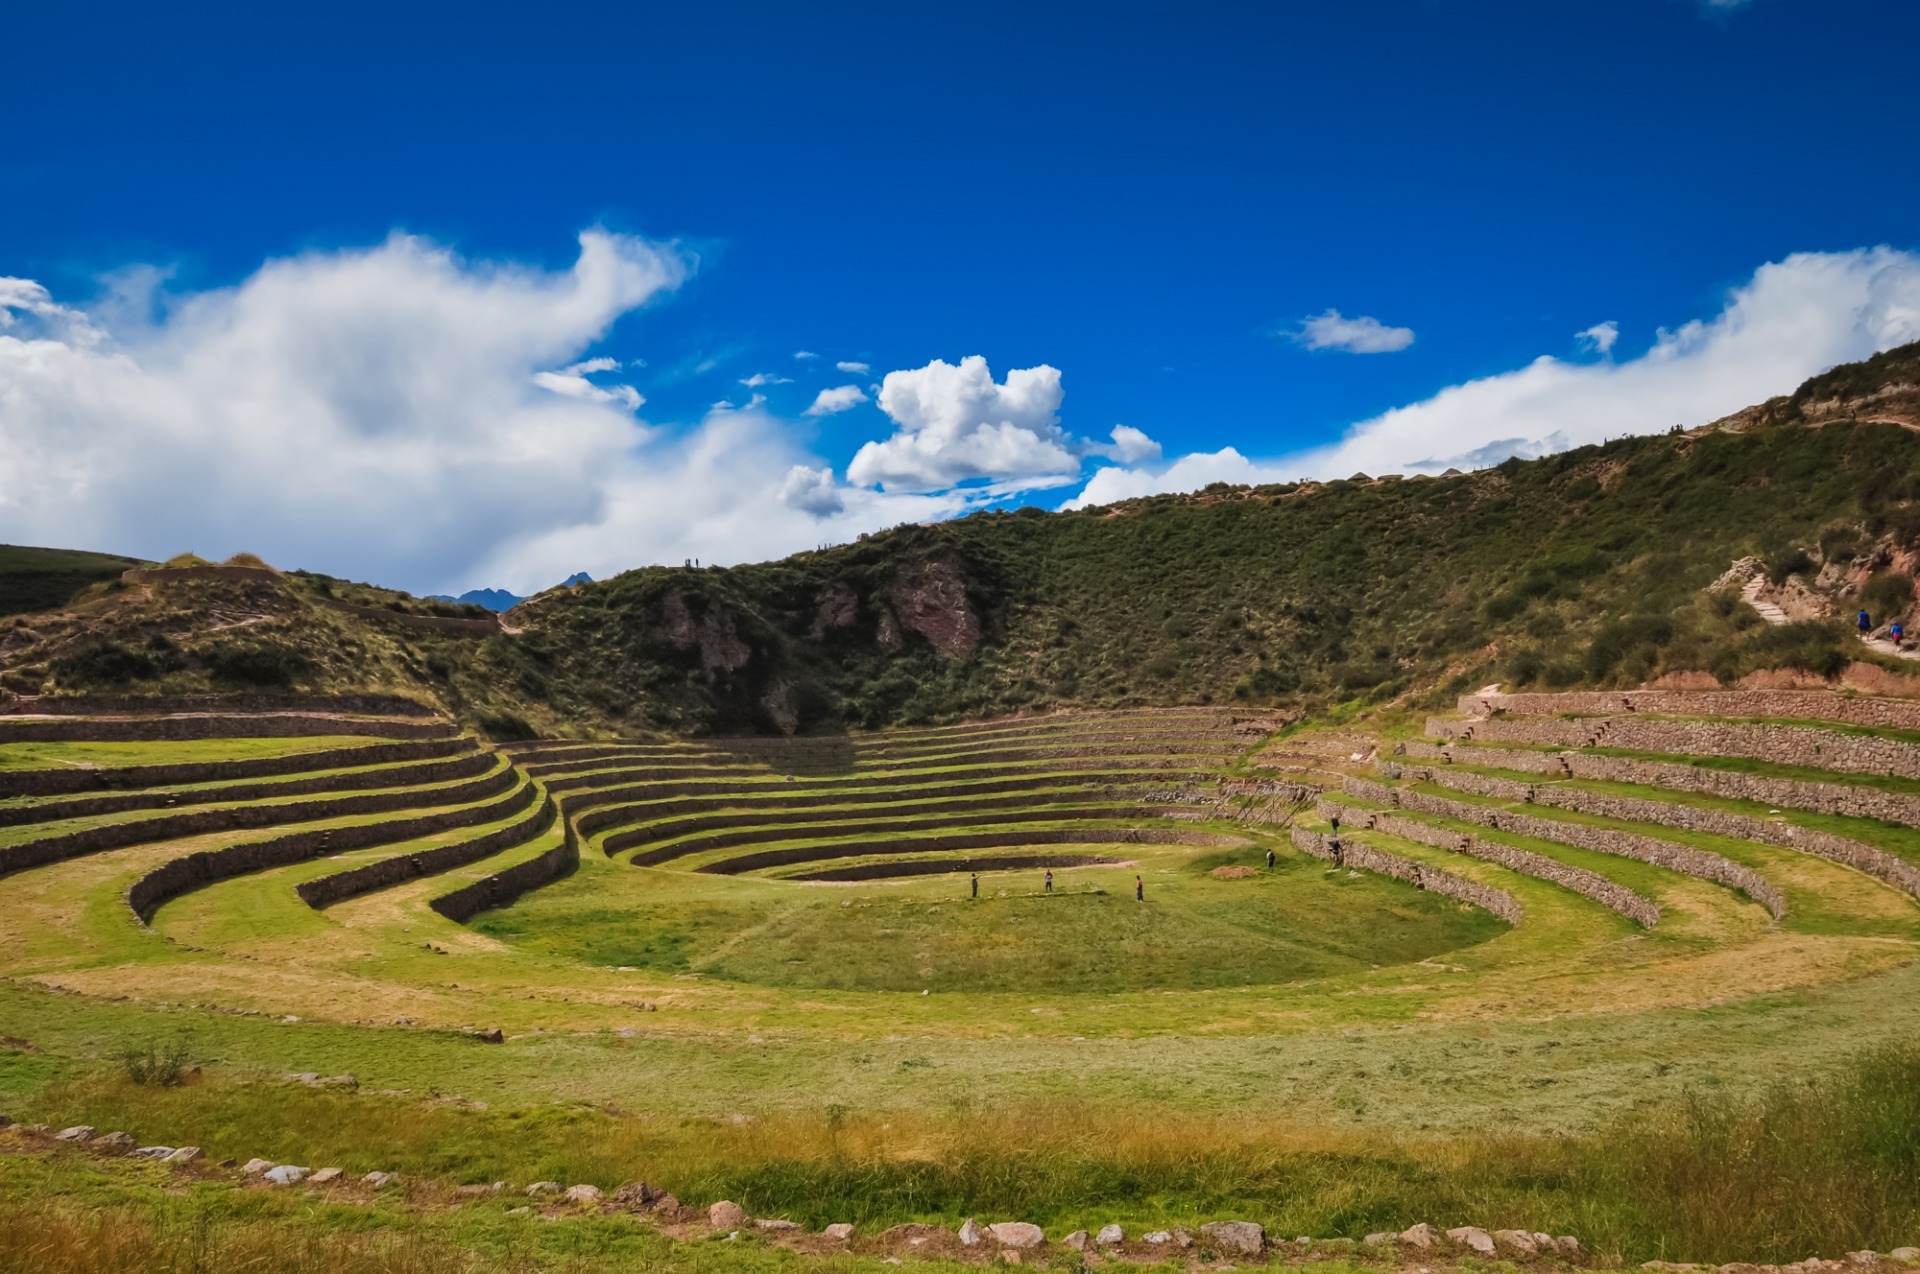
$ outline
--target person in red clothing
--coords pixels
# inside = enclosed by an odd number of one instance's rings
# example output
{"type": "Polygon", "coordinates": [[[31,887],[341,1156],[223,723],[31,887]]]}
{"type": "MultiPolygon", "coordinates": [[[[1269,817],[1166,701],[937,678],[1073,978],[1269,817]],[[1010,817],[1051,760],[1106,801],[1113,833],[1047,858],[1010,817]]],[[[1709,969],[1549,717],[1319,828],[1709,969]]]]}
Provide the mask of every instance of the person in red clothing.
{"type": "Polygon", "coordinates": [[[1144,891],[1143,880],[1141,876],[1136,875],[1136,901],[1144,901],[1144,891]]]}

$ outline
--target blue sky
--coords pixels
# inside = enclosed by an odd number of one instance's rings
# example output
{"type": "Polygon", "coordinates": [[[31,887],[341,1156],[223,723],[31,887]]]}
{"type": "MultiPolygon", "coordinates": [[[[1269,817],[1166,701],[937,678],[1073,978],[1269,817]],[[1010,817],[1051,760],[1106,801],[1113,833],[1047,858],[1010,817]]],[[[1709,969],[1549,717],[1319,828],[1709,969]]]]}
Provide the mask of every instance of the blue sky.
{"type": "MultiPolygon", "coordinates": [[[[1560,428],[1556,404],[1593,397],[1574,369],[1606,364],[1612,433],[1660,427],[1781,390],[1819,366],[1919,335],[1910,49],[1920,46],[1920,8],[1902,0],[1354,1],[1342,4],[605,5],[19,6],[10,15],[9,126],[0,154],[0,273],[41,299],[14,305],[10,338],[121,352],[184,401],[182,418],[224,415],[241,441],[149,421],[140,436],[173,460],[216,446],[237,490],[250,478],[232,450],[284,455],[351,494],[366,468],[471,474],[477,460],[394,415],[433,390],[427,355],[408,385],[403,339],[343,353],[320,397],[345,417],[284,439],[234,404],[234,372],[192,379],[192,341],[254,317],[235,367],[285,363],[296,379],[329,343],[301,303],[207,313],[250,293],[267,262],[308,261],[310,288],[330,295],[326,261],[383,250],[396,230],[454,254],[455,292],[518,268],[568,278],[582,232],[604,227],[659,267],[652,285],[503,347],[496,333],[451,338],[633,398],[571,402],[633,419],[628,460],[674,487],[725,481],[731,455],[770,455],[788,505],[814,518],[754,529],[766,481],[662,523],[623,505],[672,505],[660,491],[593,487],[623,443],[606,419],[503,420],[482,440],[545,438],[571,457],[542,481],[588,476],[582,498],[490,537],[452,516],[374,536],[329,531],[321,506],[211,519],[224,486],[114,515],[48,487],[113,488],[73,456],[126,449],[86,400],[97,366],[0,402],[0,539],[77,537],[129,552],[265,550],[276,559],[423,588],[535,584],[573,569],[766,555],[972,506],[982,490],[1052,505],[1224,476],[1292,476],[1329,463],[1398,467],[1584,442],[1604,421],[1560,428]],[[975,356],[999,386],[1013,369],[1056,368],[1061,397],[971,403],[940,427],[930,394],[969,392],[955,381],[900,382],[928,406],[913,420],[873,402],[808,417],[816,393],[975,356]],[[860,446],[939,429],[956,445],[1001,425],[1077,466],[974,457],[859,485],[848,471],[860,446]],[[1445,409],[1447,390],[1478,385],[1486,401],[1526,398],[1533,414],[1484,436],[1445,409]],[[1311,349],[1304,321],[1330,312],[1379,324],[1348,346],[1311,349]],[[1633,372],[1660,337],[1693,321],[1707,330],[1633,372]],[[1765,321],[1777,335],[1743,352],[1706,349],[1765,321]],[[1159,457],[1110,442],[1116,424],[1150,435],[1159,457]],[[1336,445],[1397,408],[1374,435],[1378,445],[1336,445]],[[331,428],[339,475],[314,459],[331,428]],[[597,356],[619,369],[563,372],[597,356]]],[[[484,474],[469,486],[392,483],[395,508],[465,490],[510,499],[511,475],[484,474]]],[[[262,414],[298,418],[311,391],[250,387],[262,414]]],[[[401,261],[385,287],[420,287],[434,267],[401,261]]]]}

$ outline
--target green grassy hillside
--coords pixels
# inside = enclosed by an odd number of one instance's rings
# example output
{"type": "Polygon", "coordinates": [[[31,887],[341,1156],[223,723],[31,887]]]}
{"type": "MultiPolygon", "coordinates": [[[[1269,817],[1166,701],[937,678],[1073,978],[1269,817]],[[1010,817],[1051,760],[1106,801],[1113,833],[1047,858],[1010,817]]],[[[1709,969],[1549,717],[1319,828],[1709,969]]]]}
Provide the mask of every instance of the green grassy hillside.
{"type": "Polygon", "coordinates": [[[144,564],[138,559],[78,551],[6,545],[0,545],[0,617],[42,611],[65,604],[89,586],[119,577],[126,569],[144,564]]]}

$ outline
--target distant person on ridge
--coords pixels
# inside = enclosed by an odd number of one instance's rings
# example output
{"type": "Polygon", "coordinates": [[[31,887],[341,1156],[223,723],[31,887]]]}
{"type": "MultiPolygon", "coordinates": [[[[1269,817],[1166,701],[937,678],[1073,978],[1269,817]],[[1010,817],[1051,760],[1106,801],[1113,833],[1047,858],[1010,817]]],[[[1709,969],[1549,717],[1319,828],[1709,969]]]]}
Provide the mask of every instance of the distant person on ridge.
{"type": "Polygon", "coordinates": [[[1045,879],[1044,888],[1046,893],[1051,893],[1053,889],[1053,874],[1050,868],[1045,872],[1045,879]]]}

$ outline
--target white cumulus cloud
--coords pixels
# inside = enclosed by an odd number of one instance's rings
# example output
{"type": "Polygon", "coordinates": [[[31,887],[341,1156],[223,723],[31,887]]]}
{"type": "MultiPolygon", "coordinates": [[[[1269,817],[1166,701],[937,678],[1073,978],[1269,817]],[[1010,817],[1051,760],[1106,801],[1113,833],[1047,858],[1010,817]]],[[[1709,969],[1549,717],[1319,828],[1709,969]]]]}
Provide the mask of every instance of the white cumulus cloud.
{"type": "Polygon", "coordinates": [[[1322,314],[1304,319],[1297,330],[1289,334],[1293,340],[1312,350],[1334,349],[1357,354],[1374,354],[1400,351],[1409,347],[1416,338],[1411,328],[1389,326],[1370,316],[1347,318],[1334,308],[1322,314]]]}
{"type": "Polygon", "coordinates": [[[1611,352],[1619,337],[1619,329],[1616,322],[1606,321],[1576,333],[1576,341],[1584,348],[1605,356],[1611,352]]]}
{"type": "Polygon", "coordinates": [[[1359,471],[1377,475],[1487,466],[1514,455],[1530,457],[1631,433],[1661,432],[1675,424],[1700,425],[1784,392],[1827,368],[1920,338],[1920,254],[1880,247],[1843,252],[1798,254],[1763,266],[1729,294],[1719,314],[1660,331],[1653,347],[1638,358],[1577,364],[1546,356],[1513,371],[1464,383],[1357,425],[1334,444],[1271,460],[1251,460],[1232,448],[1182,457],[1165,467],[1103,468],[1071,503],[1076,506],[1162,491],[1192,490],[1213,481],[1267,483],[1304,477],[1339,478],[1359,471]]]}
{"type": "Polygon", "coordinates": [[[863,444],[847,468],[851,483],[894,491],[935,491],[980,478],[1005,489],[1057,484],[1078,474],[1081,462],[1075,442],[1059,427],[1057,413],[1063,399],[1060,371],[1047,365],[1009,371],[1004,382],[996,382],[984,357],[975,355],[955,365],[936,359],[922,368],[889,372],[883,379],[877,402],[898,428],[890,438],[863,444]]]}
{"type": "Polygon", "coordinates": [[[810,514],[817,518],[844,512],[845,500],[835,482],[832,468],[796,464],[791,467],[779,491],[779,499],[784,505],[810,514]]]}
{"type": "Polygon", "coordinates": [[[837,414],[869,401],[867,395],[858,386],[846,385],[819,391],[812,405],[803,412],[806,416],[819,417],[837,414]]]}

